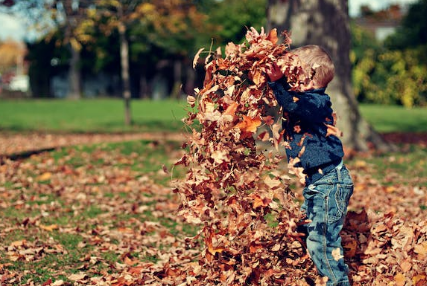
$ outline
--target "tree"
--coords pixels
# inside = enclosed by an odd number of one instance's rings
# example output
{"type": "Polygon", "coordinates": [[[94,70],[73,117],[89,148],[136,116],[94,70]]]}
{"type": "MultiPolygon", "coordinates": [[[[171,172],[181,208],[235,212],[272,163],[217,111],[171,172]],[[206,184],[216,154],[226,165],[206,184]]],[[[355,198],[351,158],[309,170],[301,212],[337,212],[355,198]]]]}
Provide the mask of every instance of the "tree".
{"type": "MultiPolygon", "coordinates": [[[[130,66],[131,60],[147,65],[154,64],[152,58],[157,59],[159,50],[162,56],[168,55],[168,61],[174,61],[175,86],[174,90],[179,92],[181,81],[181,63],[195,47],[196,37],[203,29],[205,16],[198,12],[193,2],[180,0],[172,1],[166,1],[158,0],[154,1],[142,0],[96,0],[88,11],[89,18],[80,24],[80,30],[82,34],[89,35],[99,31],[108,37],[114,33],[119,33],[121,74],[125,107],[125,123],[130,125],[132,121],[130,109],[131,94],[130,89],[130,66]]],[[[145,77],[150,67],[140,67],[141,83],[146,81],[145,77]]]]}
{"type": "Polygon", "coordinates": [[[249,27],[253,27],[258,30],[266,25],[266,11],[265,11],[267,0],[225,0],[221,1],[213,1],[209,10],[209,22],[213,24],[217,29],[214,39],[220,42],[214,44],[223,44],[225,45],[229,42],[237,43],[243,40],[249,27]]]}
{"type": "Polygon", "coordinates": [[[269,0],[268,7],[268,29],[276,27],[280,31],[287,30],[292,32],[293,48],[307,44],[316,44],[322,46],[331,56],[335,63],[336,69],[335,78],[328,87],[328,91],[333,101],[339,119],[338,124],[341,130],[344,130],[343,143],[348,149],[366,151],[372,143],[377,149],[388,150],[392,147],[364,120],[359,111],[357,102],[353,94],[351,83],[350,40],[350,33],[348,9],[348,0],[335,1],[331,0],[317,1],[285,0],[269,0]]]}
{"type": "Polygon", "coordinates": [[[419,0],[419,1],[410,5],[407,13],[404,17],[402,21],[401,25],[394,34],[389,37],[385,42],[386,46],[392,49],[398,49],[413,48],[427,45],[427,21],[425,21],[425,16],[427,13],[427,0],[419,0]]]}
{"type": "Polygon", "coordinates": [[[82,0],[78,1],[64,0],[55,0],[52,4],[46,3],[47,7],[51,9],[54,16],[59,12],[61,16],[58,18],[63,20],[58,23],[58,27],[62,27],[64,31],[64,42],[68,47],[71,54],[69,76],[69,93],[68,97],[76,99],[81,98],[82,94],[81,71],[79,67],[81,59],[80,50],[81,52],[81,40],[78,36],[77,31],[79,24],[86,16],[86,10],[90,2],[82,0]]]}
{"type": "Polygon", "coordinates": [[[25,47],[20,43],[12,40],[7,40],[0,43],[0,75],[4,72],[9,71],[15,68],[16,74],[22,73],[23,60],[25,55],[26,51],[25,47]]]}
{"type": "Polygon", "coordinates": [[[50,41],[53,37],[57,40],[59,45],[63,45],[68,47],[70,53],[69,70],[69,97],[77,99],[81,97],[80,53],[81,47],[79,36],[76,32],[79,24],[86,15],[86,9],[91,2],[87,0],[35,0],[19,1],[5,0],[2,4],[8,7],[8,12],[15,14],[25,19],[27,26],[34,28],[43,35],[46,41],[50,41]],[[62,37],[57,37],[56,31],[61,31],[62,37]]]}

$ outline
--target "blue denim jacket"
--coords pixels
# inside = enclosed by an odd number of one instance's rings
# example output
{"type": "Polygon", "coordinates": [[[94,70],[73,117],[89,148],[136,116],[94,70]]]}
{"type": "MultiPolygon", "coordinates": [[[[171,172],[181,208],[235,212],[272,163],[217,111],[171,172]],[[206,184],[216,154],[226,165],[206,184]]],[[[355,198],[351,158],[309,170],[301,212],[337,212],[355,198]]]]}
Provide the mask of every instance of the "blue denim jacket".
{"type": "Polygon", "coordinates": [[[302,167],[306,176],[306,185],[311,184],[336,167],[341,161],[344,154],[341,141],[336,135],[328,134],[328,126],[335,126],[332,105],[330,98],[325,92],[325,88],[302,92],[288,91],[286,80],[269,83],[281,107],[283,108],[285,121],[283,123],[283,127],[285,131],[284,138],[290,145],[286,150],[288,160],[299,157],[300,161],[295,164],[295,167],[302,167]]]}

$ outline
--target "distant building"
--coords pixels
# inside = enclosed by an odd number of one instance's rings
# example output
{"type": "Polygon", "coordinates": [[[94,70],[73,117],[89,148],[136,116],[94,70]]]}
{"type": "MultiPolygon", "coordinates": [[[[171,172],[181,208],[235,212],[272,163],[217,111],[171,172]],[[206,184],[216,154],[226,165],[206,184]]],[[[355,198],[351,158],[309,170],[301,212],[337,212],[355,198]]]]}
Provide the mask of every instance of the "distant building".
{"type": "Polygon", "coordinates": [[[378,11],[373,11],[367,6],[361,6],[361,16],[354,19],[356,24],[371,32],[375,37],[379,41],[383,41],[390,35],[394,33],[396,29],[400,24],[404,15],[406,14],[406,8],[397,4],[391,6],[384,10],[378,11]]]}

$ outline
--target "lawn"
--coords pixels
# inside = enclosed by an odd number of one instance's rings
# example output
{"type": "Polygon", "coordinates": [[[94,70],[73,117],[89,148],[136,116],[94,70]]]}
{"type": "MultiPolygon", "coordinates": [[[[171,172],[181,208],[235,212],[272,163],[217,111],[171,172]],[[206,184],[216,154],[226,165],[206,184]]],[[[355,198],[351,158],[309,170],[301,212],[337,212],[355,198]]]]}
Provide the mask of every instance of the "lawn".
{"type": "MultiPolygon", "coordinates": [[[[78,101],[66,100],[0,100],[0,130],[20,132],[25,131],[74,132],[144,132],[173,131],[179,130],[182,126],[181,120],[186,114],[186,102],[173,100],[156,101],[146,100],[132,100],[132,106],[133,126],[124,126],[124,109],[122,100],[116,99],[87,99],[78,101]]],[[[360,104],[360,110],[363,116],[380,132],[427,132],[427,108],[416,108],[408,109],[398,106],[368,105],[360,104]]]]}
{"type": "MultiPolygon", "coordinates": [[[[197,285],[185,275],[192,272],[180,272],[186,265],[195,271],[202,271],[196,261],[203,249],[200,243],[188,239],[196,234],[201,228],[184,222],[177,214],[180,200],[174,190],[176,181],[184,177],[185,169],[173,165],[184,153],[180,142],[160,140],[139,140],[117,143],[105,143],[64,147],[26,157],[0,162],[0,280],[3,285],[197,285]]],[[[391,285],[402,277],[415,285],[424,285],[426,275],[411,275],[417,271],[417,265],[427,258],[426,224],[427,210],[427,152],[425,145],[405,145],[396,152],[384,154],[359,154],[346,162],[354,179],[356,188],[348,209],[358,212],[364,209],[378,217],[372,220],[373,228],[363,233],[346,229],[344,241],[357,242],[357,249],[353,255],[346,254],[351,276],[366,281],[388,281],[384,284],[367,283],[359,285],[391,285]],[[392,264],[403,257],[410,260],[417,257],[409,270],[407,264],[392,264]],[[368,244],[372,252],[364,255],[363,248],[368,244]]],[[[122,101],[110,100],[84,100],[78,101],[0,101],[0,129],[14,132],[34,130],[46,130],[62,132],[126,132],[164,130],[174,131],[180,128],[179,119],[185,115],[184,102],[133,101],[133,109],[136,127],[122,128],[122,101]]],[[[427,132],[426,122],[426,110],[361,105],[361,112],[381,132],[427,132]]],[[[301,201],[300,187],[295,180],[291,185],[297,203],[301,201]]],[[[287,170],[278,170],[285,175],[287,170]]]]}
{"type": "MultiPolygon", "coordinates": [[[[202,249],[200,244],[189,244],[187,238],[196,234],[199,228],[183,222],[177,214],[180,199],[173,191],[175,180],[183,177],[184,169],[172,166],[184,153],[178,142],[156,142],[140,140],[122,143],[107,143],[60,148],[54,151],[37,154],[25,159],[14,161],[6,161],[0,167],[0,209],[2,216],[0,223],[0,279],[4,285],[162,285],[160,279],[166,279],[164,266],[173,267],[172,273],[179,273],[176,268],[194,262],[202,249]]],[[[418,222],[427,216],[427,160],[427,150],[421,147],[411,146],[403,153],[399,152],[386,154],[379,156],[357,157],[347,162],[355,181],[356,188],[349,209],[356,211],[366,209],[389,218],[394,214],[408,223],[418,222]]],[[[296,200],[301,200],[300,187],[293,183],[296,200]]],[[[352,268],[352,274],[356,276],[358,268],[352,268]]],[[[396,222],[389,221],[388,225],[392,227],[396,222]]],[[[395,225],[394,232],[400,230],[395,225]]]]}
{"type": "Polygon", "coordinates": [[[0,101],[0,129],[19,132],[24,131],[77,132],[126,132],[167,131],[176,130],[182,127],[180,120],[184,117],[186,104],[184,101],[180,101],[166,100],[162,101],[136,100],[132,101],[131,108],[133,119],[133,126],[124,126],[124,104],[122,100],[116,99],[91,99],[74,101],[72,100],[6,100],[0,101]]]}
{"type": "Polygon", "coordinates": [[[382,132],[427,132],[427,108],[416,107],[410,109],[399,106],[373,105],[361,104],[359,106],[362,116],[370,123],[374,126],[377,131],[382,132]]]}

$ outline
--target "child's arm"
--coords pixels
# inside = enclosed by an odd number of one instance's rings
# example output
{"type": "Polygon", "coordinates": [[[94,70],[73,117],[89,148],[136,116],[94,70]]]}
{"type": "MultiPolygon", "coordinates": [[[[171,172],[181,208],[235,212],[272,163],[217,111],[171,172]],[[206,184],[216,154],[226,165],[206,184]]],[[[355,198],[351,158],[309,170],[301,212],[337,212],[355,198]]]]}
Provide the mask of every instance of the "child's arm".
{"type": "Polygon", "coordinates": [[[280,80],[275,82],[270,82],[269,85],[272,89],[280,106],[282,106],[283,110],[287,112],[291,115],[295,115],[304,120],[324,122],[327,116],[328,116],[332,113],[330,97],[322,92],[320,93],[309,91],[302,93],[287,90],[284,85],[280,80]]]}

